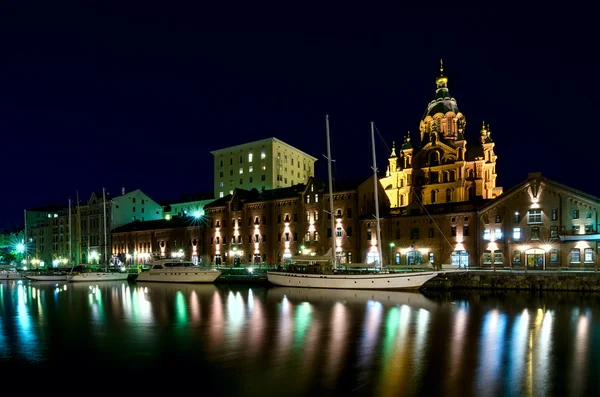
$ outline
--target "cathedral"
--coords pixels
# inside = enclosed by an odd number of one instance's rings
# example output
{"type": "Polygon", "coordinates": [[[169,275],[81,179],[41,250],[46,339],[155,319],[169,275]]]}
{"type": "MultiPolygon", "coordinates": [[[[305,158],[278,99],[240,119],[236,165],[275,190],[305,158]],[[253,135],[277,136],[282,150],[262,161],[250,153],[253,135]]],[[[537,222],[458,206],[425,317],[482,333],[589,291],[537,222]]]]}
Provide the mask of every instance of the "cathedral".
{"type": "Polygon", "coordinates": [[[436,90],[434,99],[429,103],[419,126],[419,142],[414,146],[409,133],[404,139],[402,144],[398,149],[393,142],[386,175],[379,180],[389,200],[390,208],[404,207],[416,202],[422,205],[441,203],[472,201],[477,198],[492,199],[502,194],[502,188],[496,186],[496,156],[489,126],[482,124],[477,142],[467,142],[465,135],[466,119],[458,108],[455,98],[451,97],[448,87],[448,77],[443,74],[443,64],[441,64],[440,75],[436,80],[436,90]]]}

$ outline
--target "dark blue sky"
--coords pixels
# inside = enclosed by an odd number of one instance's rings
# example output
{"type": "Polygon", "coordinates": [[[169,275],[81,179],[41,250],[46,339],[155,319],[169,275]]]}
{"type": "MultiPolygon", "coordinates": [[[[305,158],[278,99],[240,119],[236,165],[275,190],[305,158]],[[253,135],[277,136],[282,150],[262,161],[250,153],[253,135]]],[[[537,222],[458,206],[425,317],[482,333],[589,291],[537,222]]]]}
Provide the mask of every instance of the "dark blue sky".
{"type": "MultiPolygon", "coordinates": [[[[564,12],[559,23],[540,15],[515,22],[494,20],[494,11],[488,11],[473,29],[415,23],[410,32],[346,31],[342,26],[318,32],[205,32],[219,26],[201,9],[168,9],[139,5],[128,8],[100,9],[74,4],[52,9],[19,2],[5,8],[0,19],[1,48],[0,69],[0,129],[5,182],[0,197],[0,229],[21,221],[24,209],[74,198],[76,189],[82,198],[103,187],[116,194],[123,185],[128,190],[139,188],[158,201],[176,198],[179,194],[212,190],[212,157],[209,150],[274,136],[319,158],[316,175],[326,179],[324,114],[330,114],[335,176],[342,178],[370,176],[369,123],[372,119],[389,147],[392,140],[401,141],[408,129],[416,141],[419,121],[434,93],[439,61],[443,57],[449,87],[467,121],[467,138],[476,139],[482,120],[490,124],[498,158],[498,182],[506,189],[526,178],[528,172],[541,171],[548,177],[599,196],[600,188],[595,177],[597,133],[597,34],[592,31],[594,25],[564,12]]],[[[381,169],[388,154],[381,140],[376,142],[381,169]]]]}

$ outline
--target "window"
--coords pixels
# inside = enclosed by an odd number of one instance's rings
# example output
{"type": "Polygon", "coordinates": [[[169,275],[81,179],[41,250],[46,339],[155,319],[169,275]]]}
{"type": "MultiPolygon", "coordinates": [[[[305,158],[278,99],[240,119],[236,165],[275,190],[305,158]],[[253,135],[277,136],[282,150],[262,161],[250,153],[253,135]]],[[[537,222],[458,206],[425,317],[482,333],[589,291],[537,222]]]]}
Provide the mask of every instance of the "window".
{"type": "Polygon", "coordinates": [[[260,159],[261,157],[261,159],[265,159],[266,158],[266,154],[265,151],[261,151],[260,159]]]}
{"type": "Polygon", "coordinates": [[[314,213],[314,220],[317,221],[318,221],[319,217],[318,214],[319,214],[316,210],[314,213]]]}
{"type": "Polygon", "coordinates": [[[240,178],[239,183],[241,186],[243,183],[243,178],[240,178]]]}
{"type": "Polygon", "coordinates": [[[239,159],[239,163],[242,164],[243,162],[243,155],[240,154],[239,159]]]}
{"type": "MultiPolygon", "coordinates": [[[[429,238],[433,238],[434,236],[434,230],[433,228],[429,228],[428,231],[428,236],[429,238]]],[[[396,231],[399,232],[399,230],[396,231]]]]}
{"type": "Polygon", "coordinates": [[[496,228],[494,231],[494,238],[495,240],[499,240],[502,239],[502,230],[500,228],[496,228]]]}
{"type": "Polygon", "coordinates": [[[420,251],[416,251],[412,250],[414,251],[409,251],[407,254],[407,264],[408,266],[421,265],[423,261],[421,252],[420,251]]]}
{"type": "Polygon", "coordinates": [[[468,267],[469,263],[469,259],[468,252],[463,250],[459,251],[453,251],[451,255],[451,263],[452,265],[456,265],[462,268],[464,268],[468,267]]]}
{"type": "Polygon", "coordinates": [[[520,221],[520,214],[518,211],[514,213],[514,217],[513,219],[515,223],[521,222],[520,221]]]}
{"type": "Polygon", "coordinates": [[[517,250],[514,250],[512,254],[512,263],[517,265],[521,263],[521,251],[517,250]]]}
{"type": "Polygon", "coordinates": [[[249,153],[248,154],[248,162],[252,162],[253,160],[253,153],[251,152],[249,153]]]}
{"type": "Polygon", "coordinates": [[[517,241],[521,239],[521,228],[519,227],[515,227],[517,228],[513,228],[513,240],[517,241]]]}
{"type": "Polygon", "coordinates": [[[570,253],[570,263],[580,263],[580,249],[576,248],[573,248],[570,253]]]}
{"type": "Polygon", "coordinates": [[[484,238],[484,240],[488,240],[488,242],[491,238],[491,231],[489,229],[485,229],[484,232],[483,240],[484,238]]]}
{"type": "Polygon", "coordinates": [[[306,221],[310,221],[310,212],[308,211],[306,211],[306,221]]]}
{"type": "Polygon", "coordinates": [[[468,225],[464,225],[463,228],[463,236],[469,236],[469,229],[468,225]]]}
{"type": "Polygon", "coordinates": [[[419,239],[419,229],[417,228],[412,228],[411,231],[410,235],[411,240],[415,240],[419,239]]]}
{"type": "Polygon", "coordinates": [[[253,172],[253,166],[249,166],[249,170],[247,171],[252,172],[253,172]]]}
{"type": "Polygon", "coordinates": [[[306,197],[306,203],[309,204],[310,202],[310,197],[308,194],[306,197]]]}
{"type": "Polygon", "coordinates": [[[495,218],[495,223],[501,223],[501,219],[500,215],[496,215],[495,218]]]}
{"type": "Polygon", "coordinates": [[[372,240],[372,234],[371,230],[367,230],[367,239],[368,241],[372,240]]]}
{"type": "Polygon", "coordinates": [[[219,197],[222,198],[224,197],[224,192],[221,191],[219,194],[219,197]]]}
{"type": "Polygon", "coordinates": [[[454,226],[451,226],[451,236],[455,236],[457,235],[456,226],[452,225],[454,226]]]}
{"type": "Polygon", "coordinates": [[[485,250],[483,256],[483,263],[486,264],[491,264],[491,251],[489,250],[485,250]]]}
{"type": "MultiPolygon", "coordinates": [[[[431,194],[431,202],[432,204],[436,203],[437,194],[435,190],[432,190],[430,194],[431,194]]],[[[432,182],[432,183],[436,183],[437,181],[436,182],[432,182]]]]}
{"type": "Polygon", "coordinates": [[[331,228],[328,228],[327,231],[327,237],[330,237],[328,238],[332,237],[332,232],[331,228]]]}
{"type": "Polygon", "coordinates": [[[348,227],[347,230],[347,236],[350,237],[352,236],[352,227],[348,227]]]}
{"type": "Polygon", "coordinates": [[[555,221],[556,220],[558,219],[557,209],[555,208],[554,207],[551,211],[551,220],[555,221]]]}
{"type": "Polygon", "coordinates": [[[339,226],[336,230],[336,237],[342,237],[342,228],[340,227],[339,226]]]}
{"type": "Polygon", "coordinates": [[[579,210],[576,209],[572,211],[572,218],[575,219],[579,219],[579,210]]]}
{"type": "Polygon", "coordinates": [[[243,174],[243,169],[241,166],[239,169],[239,174],[243,174]]]}
{"type": "Polygon", "coordinates": [[[319,241],[319,234],[316,230],[314,233],[314,241],[317,242],[319,241]]]}
{"type": "Polygon", "coordinates": [[[220,187],[224,187],[224,183],[222,180],[219,184],[220,187]]]}
{"type": "Polygon", "coordinates": [[[550,262],[553,263],[557,263],[559,262],[558,249],[551,249],[550,252],[550,262]]]}
{"type": "Polygon", "coordinates": [[[539,227],[532,227],[531,230],[531,240],[539,240],[540,236],[540,231],[539,227]]]}
{"type": "Polygon", "coordinates": [[[451,202],[451,189],[446,189],[446,202],[451,202]]]}
{"type": "Polygon", "coordinates": [[[219,162],[219,166],[222,167],[223,167],[223,162],[222,158],[219,162]]]}
{"type": "Polygon", "coordinates": [[[319,202],[319,198],[318,194],[315,194],[315,203],[318,203],[319,202]]]}
{"type": "Polygon", "coordinates": [[[277,223],[280,224],[281,222],[281,214],[278,214],[277,217],[277,223]]]}
{"type": "Polygon", "coordinates": [[[541,209],[533,209],[528,212],[528,223],[531,224],[538,223],[542,223],[542,213],[541,209]]]}
{"type": "Polygon", "coordinates": [[[264,175],[261,175],[261,181],[265,181],[266,179],[266,175],[262,174],[264,175]]]}
{"type": "Polygon", "coordinates": [[[585,248],[584,251],[584,263],[593,263],[593,250],[590,248],[585,248]]]}
{"type": "Polygon", "coordinates": [[[401,258],[401,254],[398,252],[396,252],[395,257],[395,263],[396,265],[400,265],[401,258]]]}
{"type": "Polygon", "coordinates": [[[429,252],[429,260],[430,264],[432,264],[433,266],[434,262],[434,254],[433,252],[429,252]]]}
{"type": "Polygon", "coordinates": [[[550,237],[553,238],[558,238],[558,226],[551,226],[550,229],[550,237]]]}
{"type": "MultiPolygon", "coordinates": [[[[224,176],[223,171],[220,171],[219,173],[219,177],[223,178],[222,177],[224,176]]],[[[231,174],[231,171],[230,172],[231,174]]]]}
{"type": "Polygon", "coordinates": [[[496,264],[502,264],[502,251],[498,250],[495,250],[493,256],[493,263],[496,264]]]}
{"type": "Polygon", "coordinates": [[[232,176],[233,176],[233,169],[230,169],[229,171],[229,175],[232,176]]]}

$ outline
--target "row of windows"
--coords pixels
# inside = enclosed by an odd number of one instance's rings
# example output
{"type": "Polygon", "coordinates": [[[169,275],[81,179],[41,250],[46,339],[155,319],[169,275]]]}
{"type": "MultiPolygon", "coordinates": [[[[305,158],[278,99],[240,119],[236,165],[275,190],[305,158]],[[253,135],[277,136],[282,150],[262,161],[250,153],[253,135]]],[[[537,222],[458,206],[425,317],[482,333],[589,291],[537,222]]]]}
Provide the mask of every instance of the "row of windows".
{"type": "MultiPolygon", "coordinates": [[[[253,152],[249,152],[248,155],[248,161],[249,163],[253,162],[253,152]]],[[[260,156],[261,160],[267,159],[266,158],[266,152],[262,150],[260,156]]],[[[242,164],[243,162],[243,158],[244,158],[243,154],[239,154],[239,163],[242,164]]],[[[219,167],[223,167],[224,165],[223,159],[219,159],[219,167]]],[[[229,161],[229,166],[233,165],[233,157],[230,156],[229,161]]]]}
{"type": "MultiPolygon", "coordinates": [[[[542,209],[532,209],[527,212],[527,220],[529,224],[542,223],[542,209]]],[[[554,221],[558,220],[558,208],[552,208],[550,215],[550,220],[554,221]]],[[[571,210],[571,215],[572,219],[580,219],[580,213],[578,209],[571,210]]],[[[519,211],[515,211],[513,218],[513,222],[517,223],[521,221],[521,214],[519,211]]],[[[495,223],[501,223],[502,220],[500,215],[495,215],[495,223]]],[[[592,213],[587,211],[585,219],[592,219],[592,213]]]]}

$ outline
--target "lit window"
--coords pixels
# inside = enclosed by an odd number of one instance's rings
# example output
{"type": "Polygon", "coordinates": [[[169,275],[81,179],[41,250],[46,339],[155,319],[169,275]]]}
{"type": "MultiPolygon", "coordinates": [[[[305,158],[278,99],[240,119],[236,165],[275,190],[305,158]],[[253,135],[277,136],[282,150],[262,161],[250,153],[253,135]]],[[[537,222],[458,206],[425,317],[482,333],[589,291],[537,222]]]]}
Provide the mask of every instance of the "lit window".
{"type": "Polygon", "coordinates": [[[485,250],[483,256],[483,263],[486,264],[491,264],[491,251],[489,250],[485,250]]]}
{"type": "Polygon", "coordinates": [[[587,263],[592,263],[593,261],[593,250],[590,248],[586,248],[584,251],[584,262],[587,263]]]}
{"type": "Polygon", "coordinates": [[[252,162],[253,160],[253,153],[249,152],[251,153],[248,153],[248,162],[252,162]]]}
{"type": "Polygon", "coordinates": [[[490,240],[491,236],[491,231],[489,229],[485,229],[484,231],[484,235],[483,239],[486,240],[490,240]]]}
{"type": "Polygon", "coordinates": [[[342,228],[337,228],[336,231],[336,237],[342,237],[342,228]]]}
{"type": "Polygon", "coordinates": [[[512,262],[515,264],[520,264],[521,262],[521,251],[517,250],[514,250],[512,256],[512,262]]]}
{"type": "Polygon", "coordinates": [[[495,252],[494,250],[493,258],[494,264],[501,264],[502,262],[502,251],[498,250],[496,250],[495,252]]]}
{"type": "Polygon", "coordinates": [[[220,198],[224,197],[224,193],[222,192],[220,192],[219,196],[220,198]]]}
{"type": "Polygon", "coordinates": [[[558,263],[559,261],[559,253],[558,249],[551,249],[550,252],[550,262],[553,263],[558,263]]]}
{"type": "Polygon", "coordinates": [[[580,263],[580,249],[576,248],[573,248],[571,251],[570,256],[570,262],[573,263],[580,263]]]}
{"type": "Polygon", "coordinates": [[[319,199],[319,198],[318,194],[315,194],[315,203],[318,203],[319,199]]]}
{"type": "Polygon", "coordinates": [[[249,172],[253,172],[253,166],[249,166],[249,172]]]}
{"type": "Polygon", "coordinates": [[[241,166],[239,169],[239,174],[243,174],[243,169],[241,166]]]}
{"type": "Polygon", "coordinates": [[[540,209],[533,209],[529,211],[528,216],[528,222],[529,224],[538,223],[542,223],[542,210],[540,209]]]}
{"type": "Polygon", "coordinates": [[[262,170],[266,170],[266,165],[262,164],[264,165],[261,166],[262,170]]]}
{"type": "Polygon", "coordinates": [[[516,227],[518,228],[513,228],[513,240],[520,240],[521,238],[521,228],[516,227]]]}
{"type": "Polygon", "coordinates": [[[496,228],[494,232],[494,238],[495,240],[499,240],[502,239],[502,230],[500,228],[496,228]]]}
{"type": "Polygon", "coordinates": [[[262,150],[260,157],[261,159],[265,159],[266,157],[266,153],[263,151],[262,150]]]}
{"type": "Polygon", "coordinates": [[[230,189],[229,194],[233,194],[233,190],[231,190],[230,189]]]}
{"type": "Polygon", "coordinates": [[[220,183],[220,187],[223,187],[224,186],[224,182],[222,180],[220,183]]]}
{"type": "Polygon", "coordinates": [[[539,240],[540,238],[540,232],[539,227],[532,227],[531,230],[531,240],[539,240]]]}

